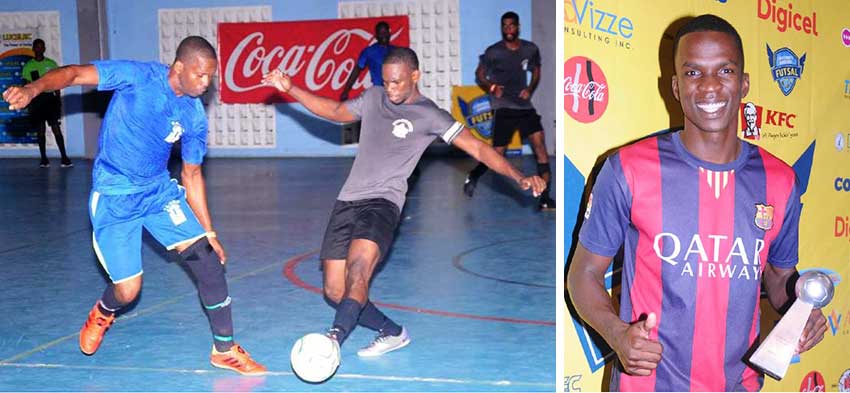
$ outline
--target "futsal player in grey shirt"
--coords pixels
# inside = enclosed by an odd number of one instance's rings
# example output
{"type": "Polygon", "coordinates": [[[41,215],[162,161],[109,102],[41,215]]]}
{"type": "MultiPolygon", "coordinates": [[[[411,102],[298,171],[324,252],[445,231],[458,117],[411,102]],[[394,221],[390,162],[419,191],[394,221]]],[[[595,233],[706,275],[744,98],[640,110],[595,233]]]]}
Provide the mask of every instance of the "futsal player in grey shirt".
{"type": "Polygon", "coordinates": [[[407,331],[383,314],[368,298],[369,283],[375,267],[388,250],[393,238],[405,200],[408,178],[428,145],[438,137],[458,147],[499,173],[514,180],[522,190],[531,189],[536,198],[545,188],[545,182],[538,176],[525,176],[488,145],[478,140],[464,127],[418,91],[417,83],[420,78],[416,53],[408,48],[393,48],[385,58],[382,69],[384,86],[374,86],[356,98],[343,102],[317,96],[292,84],[290,78],[277,70],[264,76],[263,83],[291,96],[316,115],[335,122],[348,122],[360,119],[362,124],[358,152],[348,178],[339,195],[328,224],[321,249],[324,296],[336,310],[335,319],[327,335],[341,345],[357,324],[377,331],[376,339],[357,352],[359,356],[374,357],[405,346],[411,342],[407,331]]]}
{"type": "MultiPolygon", "coordinates": [[[[513,12],[507,12],[501,16],[501,26],[502,40],[488,47],[480,59],[476,72],[476,80],[480,87],[489,93],[490,103],[494,113],[492,145],[500,154],[504,154],[515,130],[519,130],[521,138],[528,140],[536,158],[538,174],[549,184],[551,176],[549,161],[541,119],[530,100],[539,82],[541,61],[538,47],[532,42],[519,38],[519,16],[513,12]],[[527,81],[529,71],[532,79],[527,81]]],[[[487,166],[483,163],[475,167],[469,174],[464,184],[463,191],[469,197],[473,196],[478,180],[487,170],[487,166]]],[[[555,202],[549,195],[547,190],[540,195],[538,206],[540,210],[555,210],[555,202]]]]}

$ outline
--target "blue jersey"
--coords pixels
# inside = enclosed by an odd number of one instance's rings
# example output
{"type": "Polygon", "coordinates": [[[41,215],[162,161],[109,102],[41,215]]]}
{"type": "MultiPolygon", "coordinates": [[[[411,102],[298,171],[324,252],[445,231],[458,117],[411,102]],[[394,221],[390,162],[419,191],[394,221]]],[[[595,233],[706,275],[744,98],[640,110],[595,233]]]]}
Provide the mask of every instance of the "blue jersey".
{"type": "Polygon", "coordinates": [[[759,147],[743,142],[737,159],[727,165],[702,161],[686,150],[677,132],[645,139],[621,149],[607,160],[596,181],[579,236],[583,246],[597,255],[612,256],[624,245],[620,314],[622,320],[631,324],[652,311],[658,316],[658,325],[650,335],[663,345],[662,359],[650,376],[632,376],[614,370],[611,391],[753,391],[761,388],[762,377],[742,361],[759,334],[759,303],[761,278],[767,262],[782,269],[792,268],[798,263],[798,227],[801,204],[795,174],[789,166],[759,147]]]}
{"type": "Polygon", "coordinates": [[[169,179],[167,164],[173,144],[180,139],[183,162],[193,164],[201,164],[206,151],[208,124],[204,109],[200,99],[185,95],[177,97],[168,82],[169,67],[155,62],[113,61],[97,61],[93,63],[97,70],[99,79],[98,90],[115,90],[102,124],[99,139],[99,151],[93,167],[93,189],[102,194],[129,194],[145,191],[169,179]]]}
{"type": "Polygon", "coordinates": [[[384,59],[388,53],[393,47],[392,45],[384,46],[376,43],[362,50],[358,59],[358,67],[362,69],[368,66],[372,83],[374,86],[383,86],[382,67],[384,59]]]}

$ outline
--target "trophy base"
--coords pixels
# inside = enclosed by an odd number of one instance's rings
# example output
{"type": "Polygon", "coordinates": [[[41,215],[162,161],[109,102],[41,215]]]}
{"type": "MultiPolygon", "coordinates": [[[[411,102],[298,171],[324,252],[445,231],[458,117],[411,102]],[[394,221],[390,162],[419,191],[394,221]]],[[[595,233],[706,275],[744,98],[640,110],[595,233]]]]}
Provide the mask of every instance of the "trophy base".
{"type": "Polygon", "coordinates": [[[767,375],[777,380],[781,380],[786,373],[792,359],[798,343],[813,306],[798,299],[793,304],[750,358],[751,363],[767,375]]]}

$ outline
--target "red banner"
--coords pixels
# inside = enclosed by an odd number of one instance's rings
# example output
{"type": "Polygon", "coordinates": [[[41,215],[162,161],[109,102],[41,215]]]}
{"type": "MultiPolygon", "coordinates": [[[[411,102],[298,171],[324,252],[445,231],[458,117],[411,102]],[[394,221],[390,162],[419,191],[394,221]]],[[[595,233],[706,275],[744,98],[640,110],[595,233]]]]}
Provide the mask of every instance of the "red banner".
{"type": "MultiPolygon", "coordinates": [[[[406,15],[373,18],[318,20],[290,22],[238,23],[220,23],[218,27],[219,51],[219,79],[221,90],[220,98],[223,103],[254,103],[293,102],[293,98],[277,93],[274,89],[260,85],[262,75],[278,68],[291,77],[296,85],[321,96],[337,99],[356,64],[360,51],[374,42],[374,25],[380,21],[387,21],[392,32],[391,43],[396,46],[409,47],[409,21],[406,15]]],[[[368,73],[363,71],[351,91],[352,98],[363,89],[363,83],[368,73]]]]}

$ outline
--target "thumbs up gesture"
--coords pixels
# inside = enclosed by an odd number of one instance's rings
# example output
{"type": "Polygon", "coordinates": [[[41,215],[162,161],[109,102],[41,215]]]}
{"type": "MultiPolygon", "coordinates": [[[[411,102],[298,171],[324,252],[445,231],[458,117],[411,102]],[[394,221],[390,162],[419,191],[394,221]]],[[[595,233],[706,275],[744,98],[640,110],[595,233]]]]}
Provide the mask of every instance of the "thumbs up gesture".
{"type": "Polygon", "coordinates": [[[661,355],[663,348],[660,342],[652,338],[652,332],[657,326],[657,317],[655,313],[649,313],[646,319],[633,323],[626,328],[615,342],[614,349],[617,354],[624,371],[630,375],[641,376],[649,376],[656,367],[661,359],[661,355]]]}

